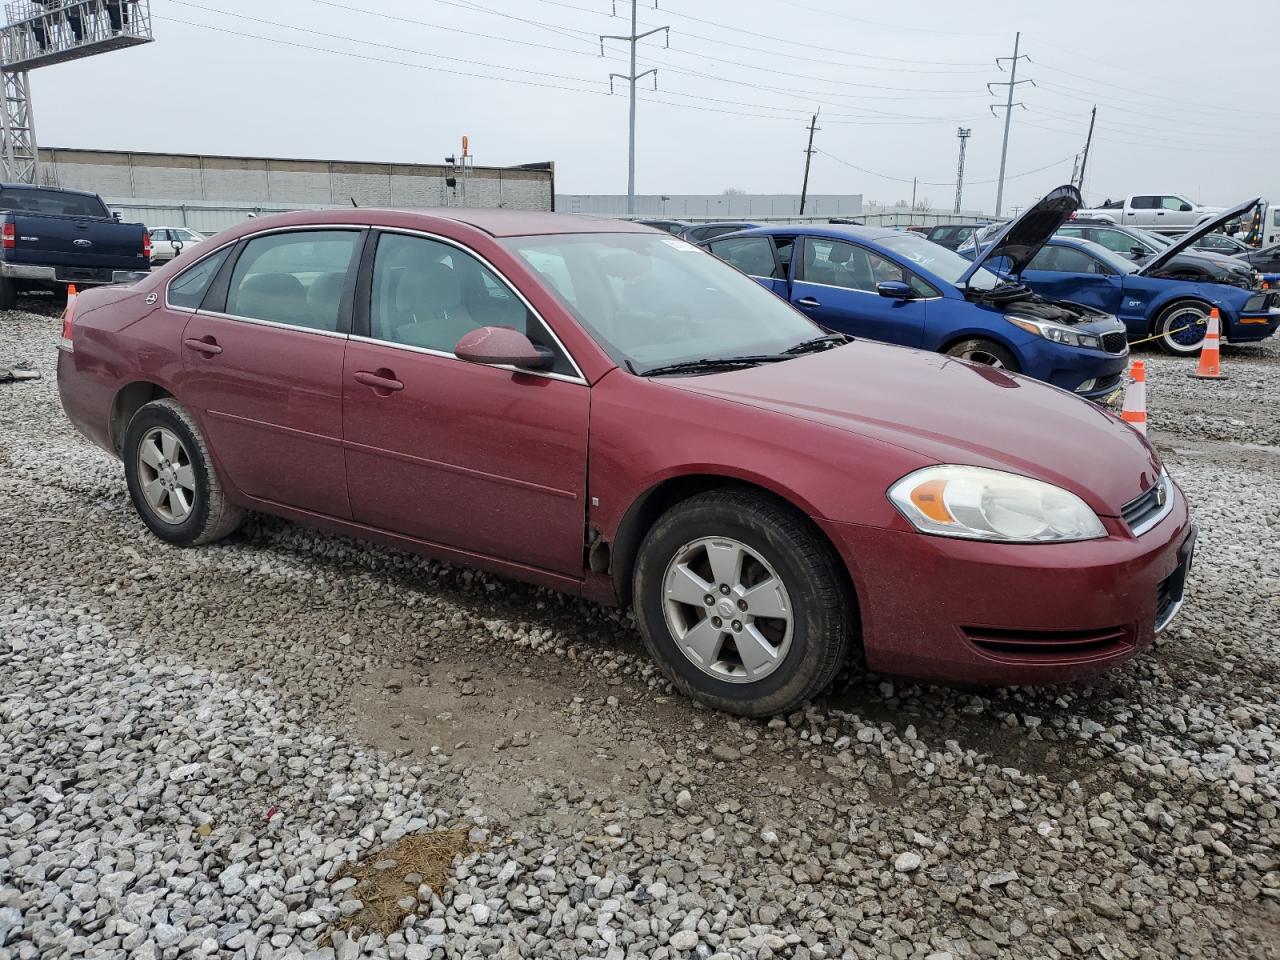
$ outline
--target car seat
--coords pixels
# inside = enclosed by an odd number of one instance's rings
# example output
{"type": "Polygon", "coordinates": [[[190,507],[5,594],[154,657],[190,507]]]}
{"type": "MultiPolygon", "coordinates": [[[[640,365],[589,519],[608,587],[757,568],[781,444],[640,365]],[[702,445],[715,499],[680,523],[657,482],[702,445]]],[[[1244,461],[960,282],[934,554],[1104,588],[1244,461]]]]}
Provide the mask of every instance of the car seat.
{"type": "Polygon", "coordinates": [[[432,262],[405,272],[396,290],[396,311],[402,321],[395,331],[395,341],[405,344],[452,352],[457,342],[464,334],[480,327],[462,301],[461,284],[453,268],[441,262],[432,262]]]}
{"type": "Polygon", "coordinates": [[[346,272],[336,272],[323,274],[315,278],[307,289],[307,300],[316,328],[332,331],[336,330],[342,294],[346,279],[346,272]]]}
{"type": "Polygon", "coordinates": [[[249,275],[237,288],[233,288],[227,302],[227,310],[230,314],[312,328],[316,327],[308,304],[306,291],[302,284],[294,275],[286,273],[249,275]]]}

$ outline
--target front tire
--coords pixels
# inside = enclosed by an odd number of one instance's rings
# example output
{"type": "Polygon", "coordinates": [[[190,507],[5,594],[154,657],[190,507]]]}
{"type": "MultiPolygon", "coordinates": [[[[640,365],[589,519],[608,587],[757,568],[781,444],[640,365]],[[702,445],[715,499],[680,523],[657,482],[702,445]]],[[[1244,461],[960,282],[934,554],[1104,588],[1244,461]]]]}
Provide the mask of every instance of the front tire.
{"type": "Polygon", "coordinates": [[[999,343],[984,338],[974,338],[955,343],[945,351],[946,355],[1013,372],[1019,372],[1019,366],[1012,353],[999,343]]]}
{"type": "Polygon", "coordinates": [[[1162,352],[1175,356],[1190,356],[1199,353],[1207,332],[1207,321],[1211,308],[1201,301],[1184,301],[1168,305],[1158,316],[1154,325],[1153,333],[1157,338],[1155,342],[1162,352]]]}
{"type": "Polygon", "coordinates": [[[123,450],[127,485],[135,510],[155,535],[166,542],[181,546],[203,545],[225,537],[241,526],[245,513],[227,500],[206,445],[193,419],[175,400],[167,398],[145,404],[133,416],[127,429],[123,450]]]}
{"type": "Polygon", "coordinates": [[[855,605],[840,559],[800,513],[766,495],[736,490],[717,490],[691,497],[668,510],[648,532],[641,546],[634,576],[635,607],[641,633],[652,656],[677,690],[712,707],[745,716],[767,716],[792,709],[827,688],[846,657],[854,633],[855,605]]]}

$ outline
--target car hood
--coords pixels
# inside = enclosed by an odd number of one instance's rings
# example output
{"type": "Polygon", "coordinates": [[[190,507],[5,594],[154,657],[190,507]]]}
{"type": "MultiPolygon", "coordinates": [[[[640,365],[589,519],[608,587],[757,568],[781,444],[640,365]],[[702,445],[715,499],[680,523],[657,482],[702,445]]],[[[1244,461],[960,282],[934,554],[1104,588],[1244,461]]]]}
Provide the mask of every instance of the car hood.
{"type": "Polygon", "coordinates": [[[710,375],[665,379],[674,388],[817,423],[913,451],[926,461],[990,467],[1044,480],[1076,493],[1101,515],[1115,516],[1159,476],[1160,463],[1152,448],[1135,431],[1094,404],[1032,379],[938,354],[859,340],[843,347],[789,361],[710,375]]]}
{"type": "Polygon", "coordinates": [[[1148,275],[1159,269],[1175,256],[1185,251],[1199,239],[1256,206],[1261,201],[1261,197],[1256,197],[1219,213],[1192,230],[1184,234],[1168,247],[1158,253],[1149,261],[1142,266],[1138,273],[1144,275],[1148,275]]]}
{"type": "Polygon", "coordinates": [[[977,252],[972,265],[960,277],[957,284],[963,287],[979,268],[996,258],[1006,258],[1007,265],[997,271],[1015,276],[1020,274],[1044,245],[1082,204],[1081,193],[1072,185],[1063,185],[1050,191],[1018,217],[1008,223],[977,252]]]}

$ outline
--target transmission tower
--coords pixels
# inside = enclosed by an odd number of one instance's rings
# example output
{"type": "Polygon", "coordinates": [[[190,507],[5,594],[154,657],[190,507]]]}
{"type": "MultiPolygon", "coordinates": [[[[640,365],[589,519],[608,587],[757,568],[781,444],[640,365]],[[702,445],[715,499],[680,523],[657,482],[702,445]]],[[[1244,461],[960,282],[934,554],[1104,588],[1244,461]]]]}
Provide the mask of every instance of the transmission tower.
{"type": "Polygon", "coordinates": [[[18,0],[5,5],[7,25],[0,29],[0,71],[3,75],[3,108],[0,112],[0,178],[7,182],[37,183],[41,181],[40,162],[31,104],[29,70],[74,60],[153,41],[149,0],[18,0]]]}
{"type": "Polygon", "coordinates": [[[1015,103],[1013,98],[1017,86],[1023,83],[1030,83],[1035,87],[1035,80],[1017,80],[1017,67],[1020,60],[1031,60],[1028,56],[1019,54],[1020,32],[1015,34],[1015,43],[1012,57],[996,58],[996,66],[1003,72],[1002,62],[1006,60],[1010,61],[1010,80],[1006,82],[993,82],[987,84],[989,92],[993,86],[1007,86],[1007,99],[1004,105],[991,105],[991,111],[994,117],[998,106],[1004,109],[1004,127],[995,211],[997,217],[1001,215],[1010,127],[1012,111],[1015,106],[1020,106],[1026,109],[1024,104],[1020,102],[1015,103]]]}
{"type": "MultiPolygon", "coordinates": [[[[601,53],[603,57],[605,40],[621,40],[630,44],[630,74],[609,73],[610,90],[612,94],[614,79],[628,80],[629,84],[629,142],[627,211],[630,216],[635,214],[635,150],[636,128],[636,85],[638,80],[650,74],[654,76],[654,89],[657,90],[657,69],[653,68],[637,73],[637,45],[639,40],[660,32],[666,32],[666,44],[669,48],[669,26],[656,27],[643,33],[638,33],[637,9],[639,0],[631,0],[631,30],[629,35],[600,35],[601,53]]],[[[616,17],[616,0],[612,11],[616,17]]],[[[654,0],[654,8],[657,9],[657,0],[654,0]]]]}
{"type": "Polygon", "coordinates": [[[953,213],[959,214],[961,210],[966,148],[968,139],[971,135],[971,128],[960,127],[956,130],[959,141],[959,152],[957,172],[956,190],[953,213]]]}

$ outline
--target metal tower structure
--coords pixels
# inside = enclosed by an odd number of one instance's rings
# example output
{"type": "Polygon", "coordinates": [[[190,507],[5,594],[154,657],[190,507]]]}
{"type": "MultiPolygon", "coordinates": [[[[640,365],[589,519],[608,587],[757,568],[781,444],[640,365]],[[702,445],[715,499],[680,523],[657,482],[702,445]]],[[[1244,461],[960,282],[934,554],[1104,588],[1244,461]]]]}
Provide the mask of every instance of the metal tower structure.
{"type": "Polygon", "coordinates": [[[959,154],[957,172],[956,190],[953,213],[959,214],[961,210],[962,194],[964,178],[965,157],[967,141],[971,134],[971,128],[960,127],[956,130],[959,141],[959,154]]]}
{"type": "MultiPolygon", "coordinates": [[[[639,0],[631,0],[631,30],[629,35],[600,35],[601,56],[604,56],[604,40],[620,40],[630,44],[630,74],[609,73],[610,93],[612,93],[614,78],[629,81],[629,143],[627,211],[629,215],[635,215],[635,151],[636,129],[636,83],[645,76],[652,74],[654,78],[654,89],[657,89],[657,67],[637,73],[637,45],[640,40],[660,32],[666,32],[666,44],[669,48],[669,26],[656,27],[643,33],[638,33],[637,5],[639,0]]],[[[616,17],[616,0],[613,13],[616,17]]],[[[654,7],[657,8],[657,0],[654,0],[654,7]]]]}
{"type": "Polygon", "coordinates": [[[7,23],[0,31],[0,72],[3,76],[3,108],[0,114],[0,178],[6,182],[38,183],[41,179],[40,162],[32,109],[29,70],[74,60],[153,41],[149,0],[19,0],[5,4],[7,23]]]}

